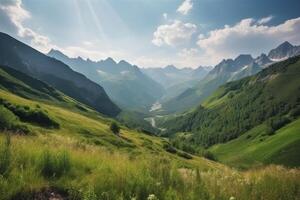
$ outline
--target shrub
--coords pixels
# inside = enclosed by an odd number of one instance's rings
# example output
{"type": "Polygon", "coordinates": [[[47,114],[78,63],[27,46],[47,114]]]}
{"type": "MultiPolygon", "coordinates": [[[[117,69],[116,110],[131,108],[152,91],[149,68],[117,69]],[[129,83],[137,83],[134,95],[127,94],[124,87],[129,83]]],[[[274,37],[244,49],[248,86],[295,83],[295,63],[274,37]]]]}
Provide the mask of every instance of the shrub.
{"type": "Polygon", "coordinates": [[[120,127],[119,126],[116,122],[112,122],[110,126],[110,129],[114,134],[119,135],[120,131],[120,127]]]}
{"type": "Polygon", "coordinates": [[[209,151],[208,150],[204,150],[202,153],[202,156],[207,159],[215,161],[216,159],[214,155],[209,151]]]}
{"type": "Polygon", "coordinates": [[[300,106],[293,108],[290,113],[291,116],[295,118],[299,116],[300,114],[300,106]]]}
{"type": "Polygon", "coordinates": [[[177,151],[171,144],[167,143],[166,142],[163,146],[163,147],[167,152],[175,154],[177,151]]]}
{"type": "Polygon", "coordinates": [[[286,117],[275,117],[277,118],[273,118],[269,120],[268,119],[267,125],[268,125],[267,129],[267,133],[268,135],[272,135],[276,132],[275,131],[281,128],[287,124],[290,123],[290,119],[289,119],[286,117]]]}
{"type": "Polygon", "coordinates": [[[179,151],[178,150],[177,155],[186,159],[192,159],[193,157],[189,154],[185,152],[179,151]]]}
{"type": "Polygon", "coordinates": [[[17,120],[16,116],[9,110],[8,109],[1,105],[0,106],[0,128],[1,130],[8,129],[12,129],[14,125],[14,124],[17,120]]]}
{"type": "Polygon", "coordinates": [[[14,115],[18,116],[21,121],[26,122],[34,123],[44,127],[55,128],[59,128],[59,124],[48,116],[48,114],[44,111],[38,108],[33,109],[28,106],[15,105],[8,102],[6,100],[0,99],[0,104],[1,104],[6,108],[11,111],[14,115]]]}

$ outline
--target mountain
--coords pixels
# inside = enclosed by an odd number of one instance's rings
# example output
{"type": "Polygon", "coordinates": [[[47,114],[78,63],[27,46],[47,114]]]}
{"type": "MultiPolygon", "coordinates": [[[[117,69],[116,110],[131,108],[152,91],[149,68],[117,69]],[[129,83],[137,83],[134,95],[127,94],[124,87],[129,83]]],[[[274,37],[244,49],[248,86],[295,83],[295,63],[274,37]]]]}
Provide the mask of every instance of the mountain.
{"type": "Polygon", "coordinates": [[[253,62],[249,64],[244,66],[243,68],[233,73],[229,79],[228,78],[227,82],[230,81],[238,80],[248,76],[250,76],[257,73],[257,72],[261,71],[262,68],[260,67],[263,65],[259,65],[255,62],[253,62]]]}
{"type": "Polygon", "coordinates": [[[195,69],[189,68],[183,68],[181,69],[177,68],[173,65],[169,65],[163,68],[146,68],[142,69],[142,71],[154,80],[161,84],[165,89],[169,88],[175,85],[177,85],[181,83],[191,81],[197,79],[195,80],[200,80],[208,73],[209,69],[209,67],[201,67],[201,66],[195,69]]]}
{"type": "Polygon", "coordinates": [[[185,68],[181,69],[177,68],[173,65],[169,65],[163,68],[148,68],[142,69],[143,72],[154,80],[159,83],[164,87],[165,91],[165,93],[159,101],[164,102],[178,95],[188,88],[192,87],[199,81],[208,73],[211,68],[209,67],[201,67],[201,66],[195,69],[189,68],[185,68]]]}
{"type": "Polygon", "coordinates": [[[231,80],[235,80],[250,75],[259,71],[258,65],[254,64],[254,60],[251,55],[240,55],[234,59],[229,59],[223,60],[217,65],[202,79],[193,87],[187,89],[177,96],[163,103],[162,107],[161,112],[166,113],[181,112],[186,110],[197,105],[208,96],[216,89],[221,85],[231,80]]]}
{"type": "Polygon", "coordinates": [[[300,55],[300,46],[294,46],[288,42],[286,40],[285,42],[281,44],[277,47],[276,48],[271,50],[268,55],[269,58],[276,61],[277,60],[287,59],[287,58],[295,56],[300,55]]]}
{"type": "Polygon", "coordinates": [[[0,65],[8,66],[40,80],[41,80],[71,97],[87,105],[92,107],[101,113],[110,116],[115,116],[121,111],[109,98],[101,86],[91,81],[81,74],[74,71],[67,65],[57,60],[47,56],[41,53],[4,33],[0,33],[0,48],[2,53],[0,55],[0,65]]]}
{"type": "Polygon", "coordinates": [[[227,82],[237,80],[255,74],[275,62],[295,56],[300,54],[300,49],[298,46],[294,46],[287,42],[284,42],[276,48],[270,51],[269,55],[263,54],[253,59],[251,55],[245,54],[240,55],[234,59],[224,59],[218,64],[200,81],[194,86],[187,89],[180,94],[170,99],[162,104],[160,111],[162,113],[167,113],[182,112],[194,107],[202,101],[212,93],[216,89],[221,85],[227,82]]]}
{"type": "MultiPolygon", "coordinates": [[[[292,122],[297,120],[300,114],[300,81],[299,77],[300,65],[300,55],[272,65],[255,75],[236,81],[227,83],[219,88],[199,106],[193,111],[167,120],[162,127],[167,129],[166,134],[173,135],[178,132],[188,132],[192,135],[185,141],[191,145],[201,145],[207,147],[220,143],[225,143],[240,137],[255,128],[261,125],[260,131],[255,133],[257,137],[267,138],[277,134],[277,130],[292,122]]],[[[298,134],[286,141],[280,141],[286,145],[299,145],[300,139],[298,134]]],[[[300,160],[296,159],[292,165],[300,164],[300,160]]],[[[282,155],[281,148],[277,153],[282,155]]],[[[289,150],[297,151],[298,150],[294,148],[289,150]]],[[[284,148],[289,148],[285,145],[284,148]]],[[[276,155],[272,154],[273,158],[276,155]]]]}
{"type": "Polygon", "coordinates": [[[267,66],[272,63],[272,60],[265,54],[263,53],[255,59],[255,63],[256,63],[260,66],[267,66]]]}
{"type": "Polygon", "coordinates": [[[70,58],[65,55],[59,51],[52,49],[48,54],[48,55],[69,65],[72,69],[85,75],[90,79],[103,86],[105,90],[112,99],[120,106],[125,109],[138,110],[148,110],[151,105],[159,98],[163,95],[164,89],[156,82],[140,71],[138,67],[127,62],[123,60],[117,63],[112,58],[108,58],[97,62],[92,61],[88,59],[84,61],[81,57],[75,58],[70,58]]]}

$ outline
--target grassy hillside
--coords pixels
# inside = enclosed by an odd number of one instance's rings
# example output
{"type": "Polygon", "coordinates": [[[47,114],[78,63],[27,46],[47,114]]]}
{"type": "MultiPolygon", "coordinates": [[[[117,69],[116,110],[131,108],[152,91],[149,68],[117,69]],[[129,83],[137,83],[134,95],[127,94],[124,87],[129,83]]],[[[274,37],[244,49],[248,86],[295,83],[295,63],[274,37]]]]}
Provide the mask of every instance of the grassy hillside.
{"type": "Polygon", "coordinates": [[[300,81],[299,77],[300,65],[300,57],[295,57],[271,66],[254,76],[226,84],[221,87],[201,105],[193,111],[166,121],[163,127],[168,129],[166,134],[171,135],[177,132],[190,132],[194,135],[189,138],[189,142],[205,146],[209,146],[218,143],[226,142],[238,137],[246,132],[259,125],[264,123],[268,125],[268,132],[271,134],[278,129],[291,121],[295,120],[299,114],[300,104],[300,81]]]}
{"type": "MultiPolygon", "coordinates": [[[[152,137],[122,128],[120,137],[112,134],[108,129],[108,121],[86,117],[74,112],[51,105],[39,103],[47,112],[54,119],[61,125],[59,129],[42,129],[35,125],[26,124],[32,128],[32,134],[27,136],[11,133],[10,137],[4,136],[8,133],[4,131],[0,139],[1,160],[0,171],[0,199],[22,199],[45,198],[51,196],[63,199],[136,199],[141,200],[152,198],[171,200],[176,199],[188,200],[209,199],[227,199],[234,197],[241,199],[255,198],[270,199],[295,199],[300,194],[298,189],[300,172],[272,166],[264,169],[239,172],[197,157],[188,160],[164,151],[161,138],[152,137]]],[[[21,103],[30,107],[35,106],[37,102],[26,100],[3,91],[1,91],[0,96],[14,104],[21,103]]]]}
{"type": "Polygon", "coordinates": [[[229,165],[238,167],[247,168],[254,166],[258,166],[264,164],[273,163],[282,164],[293,167],[300,166],[299,154],[300,150],[300,119],[299,119],[291,123],[278,130],[272,135],[267,135],[267,127],[264,125],[258,126],[247,132],[240,137],[227,143],[223,144],[219,144],[214,146],[210,148],[211,152],[216,156],[217,160],[229,165]]]}
{"type": "MultiPolygon", "coordinates": [[[[270,166],[263,169],[240,172],[217,163],[197,156],[192,156],[171,146],[166,139],[147,135],[121,126],[120,134],[115,136],[110,129],[111,119],[105,118],[87,107],[54,90],[52,92],[59,95],[63,100],[52,100],[52,94],[45,90],[28,86],[30,82],[10,76],[2,70],[1,74],[2,80],[11,81],[8,89],[1,80],[0,99],[0,200],[36,199],[40,200],[51,199],[93,200],[99,199],[158,200],[185,200],[214,199],[228,200],[229,198],[244,199],[297,199],[300,193],[300,172],[296,169],[291,170],[282,167],[270,166]],[[29,89],[25,94],[16,88],[29,89]]],[[[48,88],[49,86],[41,84],[42,88],[48,88]]]]}
{"type": "Polygon", "coordinates": [[[99,85],[93,82],[80,73],[74,71],[67,65],[53,58],[51,58],[23,43],[4,33],[0,32],[0,48],[2,53],[0,55],[0,65],[8,66],[24,73],[25,74],[40,80],[52,86],[67,95],[91,107],[99,112],[108,116],[114,117],[121,111],[109,98],[103,88],[99,85]]]}

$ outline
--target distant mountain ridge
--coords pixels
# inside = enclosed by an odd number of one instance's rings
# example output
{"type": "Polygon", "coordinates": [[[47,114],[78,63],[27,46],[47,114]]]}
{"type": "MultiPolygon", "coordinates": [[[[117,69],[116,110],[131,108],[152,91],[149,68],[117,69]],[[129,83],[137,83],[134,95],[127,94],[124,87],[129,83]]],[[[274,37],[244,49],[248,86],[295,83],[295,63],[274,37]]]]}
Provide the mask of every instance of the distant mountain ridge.
{"type": "Polygon", "coordinates": [[[164,87],[166,91],[164,95],[159,101],[163,102],[178,95],[188,88],[192,87],[204,77],[211,69],[211,67],[203,67],[201,66],[195,69],[191,68],[183,68],[181,69],[177,68],[173,65],[169,65],[163,68],[146,68],[142,69],[142,71],[154,80],[159,83],[164,87]]]}
{"type": "Polygon", "coordinates": [[[103,114],[110,116],[115,116],[121,111],[109,98],[102,87],[88,79],[81,74],[74,71],[67,65],[57,60],[47,56],[26,45],[23,43],[4,33],[0,33],[0,47],[1,51],[0,58],[0,65],[3,65],[11,67],[26,74],[45,82],[69,96],[93,108],[103,114]]]}
{"type": "Polygon", "coordinates": [[[111,57],[104,60],[97,61],[85,60],[80,57],[76,58],[70,58],[59,51],[52,49],[48,54],[48,55],[69,65],[72,69],[85,75],[89,78],[97,83],[103,86],[105,90],[112,99],[120,106],[125,109],[138,110],[148,110],[154,102],[162,96],[164,92],[164,90],[161,85],[153,80],[142,72],[138,67],[127,62],[123,60],[119,62],[114,61],[111,57]]]}
{"type": "Polygon", "coordinates": [[[287,58],[295,56],[300,55],[300,46],[295,46],[286,41],[285,42],[281,44],[277,47],[269,52],[268,57],[271,59],[276,61],[277,60],[287,59],[287,58]]]}
{"type": "Polygon", "coordinates": [[[202,101],[221,85],[227,82],[237,80],[255,74],[275,62],[286,59],[293,56],[300,55],[300,46],[294,46],[287,42],[285,42],[275,48],[271,50],[268,55],[262,54],[256,58],[254,58],[248,54],[242,54],[238,56],[234,59],[224,59],[211,70],[197,85],[193,87],[188,89],[177,96],[171,99],[163,104],[161,110],[162,113],[167,113],[180,112],[185,111],[197,105],[202,101]]]}

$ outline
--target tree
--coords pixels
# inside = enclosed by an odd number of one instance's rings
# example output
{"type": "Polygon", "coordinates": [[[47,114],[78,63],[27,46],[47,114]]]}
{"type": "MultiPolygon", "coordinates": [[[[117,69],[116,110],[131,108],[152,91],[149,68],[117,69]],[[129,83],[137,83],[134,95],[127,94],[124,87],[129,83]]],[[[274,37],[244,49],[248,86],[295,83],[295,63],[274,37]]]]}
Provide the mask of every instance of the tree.
{"type": "Polygon", "coordinates": [[[112,122],[110,126],[110,129],[114,134],[119,135],[120,131],[120,127],[119,126],[116,122],[112,122]]]}

